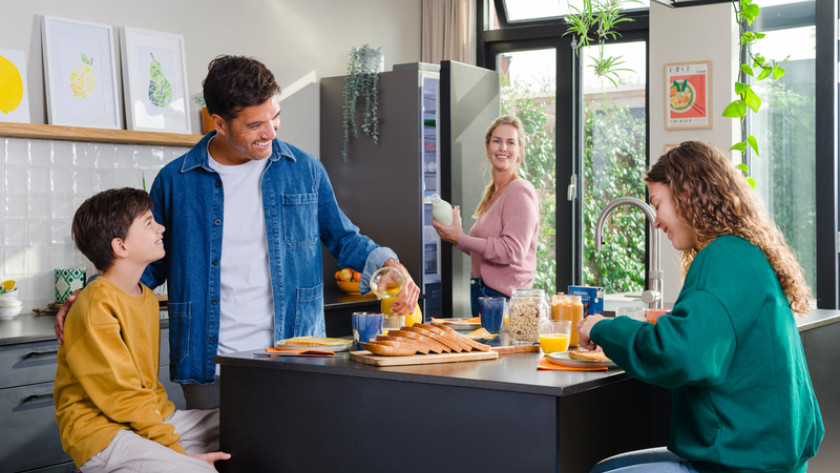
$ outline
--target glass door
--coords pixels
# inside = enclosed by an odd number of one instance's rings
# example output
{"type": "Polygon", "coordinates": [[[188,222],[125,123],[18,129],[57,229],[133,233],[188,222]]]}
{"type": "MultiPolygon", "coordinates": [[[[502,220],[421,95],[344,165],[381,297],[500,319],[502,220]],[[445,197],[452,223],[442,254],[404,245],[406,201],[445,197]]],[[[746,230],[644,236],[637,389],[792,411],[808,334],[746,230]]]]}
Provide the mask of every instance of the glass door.
{"type": "Polygon", "coordinates": [[[585,285],[603,286],[606,293],[640,293],[646,286],[646,238],[648,225],[644,213],[638,208],[626,205],[616,208],[609,216],[604,226],[602,237],[604,244],[600,253],[595,248],[595,226],[601,212],[612,201],[620,197],[632,197],[646,201],[646,188],[643,178],[647,163],[646,73],[647,69],[646,44],[643,40],[605,45],[602,52],[597,46],[581,47],[582,75],[582,108],[583,136],[581,172],[582,204],[581,248],[582,280],[585,285]],[[598,68],[602,58],[612,58],[622,62],[607,75],[598,68]]]}

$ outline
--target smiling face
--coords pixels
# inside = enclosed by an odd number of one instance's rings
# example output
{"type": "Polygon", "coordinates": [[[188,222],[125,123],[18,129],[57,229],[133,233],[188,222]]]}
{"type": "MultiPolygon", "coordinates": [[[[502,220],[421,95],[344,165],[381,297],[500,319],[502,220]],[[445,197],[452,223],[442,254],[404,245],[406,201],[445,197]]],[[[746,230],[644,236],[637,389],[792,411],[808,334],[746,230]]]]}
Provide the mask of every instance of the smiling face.
{"type": "Polygon", "coordinates": [[[494,171],[503,172],[515,173],[523,150],[517,128],[508,124],[501,124],[492,131],[489,142],[486,143],[487,154],[494,171]]]}
{"type": "Polygon", "coordinates": [[[135,218],[129,228],[123,244],[127,251],[128,258],[140,265],[144,266],[152,262],[159,260],[165,256],[165,251],[163,241],[163,234],[166,228],[155,221],[151,210],[147,210],[142,214],[135,218]]]}
{"type": "Polygon", "coordinates": [[[247,107],[240,110],[236,117],[230,120],[225,120],[218,115],[214,115],[214,125],[218,133],[217,138],[223,138],[226,142],[222,153],[217,153],[211,147],[211,153],[218,162],[225,165],[233,165],[242,164],[250,160],[257,160],[264,159],[270,156],[272,152],[272,144],[280,125],[280,107],[275,96],[261,104],[247,107]]]}
{"type": "Polygon", "coordinates": [[[656,211],[656,216],[654,227],[662,230],[671,241],[675,249],[682,251],[698,247],[698,239],[696,231],[691,225],[679,216],[673,199],[670,192],[670,188],[665,184],[657,182],[652,182],[648,184],[650,198],[650,202],[656,211]]]}

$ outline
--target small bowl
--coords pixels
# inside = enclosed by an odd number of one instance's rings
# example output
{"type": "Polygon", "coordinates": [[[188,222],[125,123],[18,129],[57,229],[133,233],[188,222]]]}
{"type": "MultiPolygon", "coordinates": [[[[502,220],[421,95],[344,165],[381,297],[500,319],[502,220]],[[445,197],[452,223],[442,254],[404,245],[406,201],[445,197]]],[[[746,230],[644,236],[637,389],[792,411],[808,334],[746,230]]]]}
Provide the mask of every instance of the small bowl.
{"type": "Polygon", "coordinates": [[[360,294],[359,286],[359,282],[353,281],[336,281],[338,285],[339,289],[346,293],[356,294],[360,294]]]}
{"type": "Polygon", "coordinates": [[[23,305],[21,301],[19,304],[9,305],[0,306],[0,320],[11,320],[15,318],[22,310],[23,305]]]}
{"type": "Polygon", "coordinates": [[[0,303],[4,302],[13,301],[18,301],[18,298],[19,292],[16,287],[12,291],[1,294],[0,295],[0,303]]]}

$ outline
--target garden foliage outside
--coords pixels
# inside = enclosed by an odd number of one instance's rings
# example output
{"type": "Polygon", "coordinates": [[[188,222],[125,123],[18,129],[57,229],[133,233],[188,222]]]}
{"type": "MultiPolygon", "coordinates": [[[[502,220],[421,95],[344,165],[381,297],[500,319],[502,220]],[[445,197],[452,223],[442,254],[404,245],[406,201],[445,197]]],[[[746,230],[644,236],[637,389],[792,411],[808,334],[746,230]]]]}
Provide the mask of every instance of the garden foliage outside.
{"type": "MultiPolygon", "coordinates": [[[[645,121],[643,117],[634,117],[629,108],[613,104],[593,110],[587,105],[585,109],[585,118],[583,195],[584,221],[584,284],[603,286],[607,292],[637,292],[643,290],[645,275],[645,217],[641,211],[632,207],[622,207],[613,212],[605,227],[604,238],[605,244],[601,252],[595,252],[594,229],[601,210],[613,199],[624,196],[636,197],[645,200],[643,178],[645,166],[645,121]]],[[[538,90],[502,79],[503,113],[518,116],[523,122],[527,136],[522,176],[534,185],[540,199],[540,233],[537,251],[537,269],[534,287],[545,289],[548,294],[554,294],[556,287],[555,236],[558,230],[562,232],[572,231],[564,225],[559,230],[555,224],[557,189],[555,171],[555,149],[553,112],[555,104],[553,91],[538,90]]],[[[562,165],[569,165],[570,157],[561,155],[562,165]]],[[[560,193],[560,198],[565,198],[565,183],[560,193]]]]}

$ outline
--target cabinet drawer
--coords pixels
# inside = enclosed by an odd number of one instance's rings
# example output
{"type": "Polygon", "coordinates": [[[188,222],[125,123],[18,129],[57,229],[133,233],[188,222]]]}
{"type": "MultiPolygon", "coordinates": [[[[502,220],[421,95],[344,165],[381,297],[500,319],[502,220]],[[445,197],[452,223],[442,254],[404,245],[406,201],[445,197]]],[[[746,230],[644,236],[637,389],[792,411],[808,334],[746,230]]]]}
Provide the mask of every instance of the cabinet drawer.
{"type": "Polygon", "coordinates": [[[14,388],[0,389],[0,427],[0,436],[3,440],[0,446],[0,473],[23,471],[72,461],[70,457],[62,450],[53,401],[54,383],[50,382],[14,388]]]}
{"type": "Polygon", "coordinates": [[[58,345],[57,341],[46,341],[42,342],[28,343],[18,345],[0,346],[0,388],[33,384],[54,381],[56,370],[58,345]]]}

